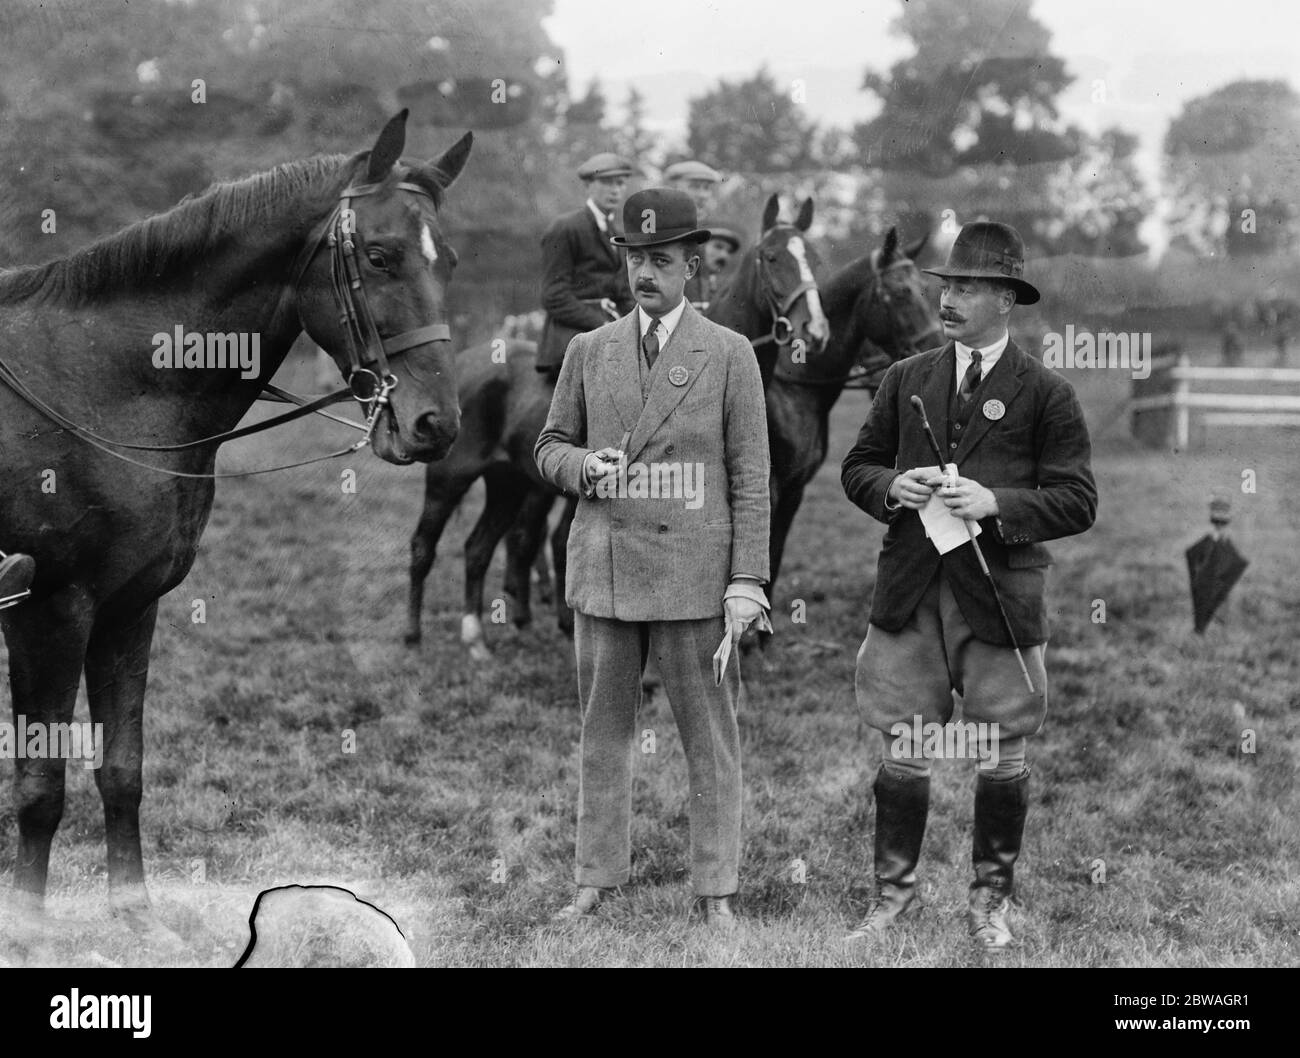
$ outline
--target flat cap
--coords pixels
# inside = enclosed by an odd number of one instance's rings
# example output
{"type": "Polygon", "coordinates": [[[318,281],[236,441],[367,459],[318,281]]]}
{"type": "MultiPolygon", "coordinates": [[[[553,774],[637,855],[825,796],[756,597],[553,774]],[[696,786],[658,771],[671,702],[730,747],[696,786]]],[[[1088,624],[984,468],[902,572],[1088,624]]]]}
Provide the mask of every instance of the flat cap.
{"type": "Polygon", "coordinates": [[[622,175],[629,176],[633,174],[634,170],[632,164],[622,157],[611,152],[602,152],[591,157],[578,168],[577,175],[584,180],[622,175]]]}
{"type": "Polygon", "coordinates": [[[670,165],[663,173],[664,180],[670,182],[681,180],[701,180],[716,183],[721,182],[722,178],[721,174],[710,166],[695,160],[685,160],[670,165]]]}

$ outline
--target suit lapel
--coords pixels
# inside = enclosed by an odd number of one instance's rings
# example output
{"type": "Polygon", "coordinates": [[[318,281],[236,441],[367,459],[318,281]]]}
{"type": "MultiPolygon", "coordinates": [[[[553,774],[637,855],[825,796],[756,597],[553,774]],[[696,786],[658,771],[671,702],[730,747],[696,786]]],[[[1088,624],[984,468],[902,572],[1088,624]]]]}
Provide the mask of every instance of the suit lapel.
{"type": "MultiPolygon", "coordinates": [[[[920,393],[936,440],[942,447],[948,434],[948,406],[950,391],[950,379],[955,371],[955,343],[949,342],[932,361],[929,370],[920,381],[920,393]]],[[[927,463],[931,453],[928,443],[923,446],[927,463]]],[[[919,435],[920,427],[919,422],[917,427],[919,435]]],[[[906,395],[910,400],[911,394],[906,395]]]]}
{"type": "MultiPolygon", "coordinates": [[[[705,346],[703,330],[697,310],[687,302],[680,320],[664,350],[659,354],[652,372],[649,395],[634,428],[627,452],[628,461],[634,459],[644,447],[648,440],[696,383],[710,354],[705,346]],[[675,386],[668,378],[676,367],[686,370],[685,384],[675,386]]],[[[639,379],[634,368],[632,376],[639,388],[639,379]]],[[[633,347],[635,352],[636,341],[634,325],[633,347]]]]}
{"type": "Polygon", "coordinates": [[[976,392],[973,398],[977,403],[965,432],[958,446],[953,461],[959,464],[995,423],[982,410],[990,401],[997,400],[1008,410],[1022,386],[1019,376],[1025,369],[1025,356],[1014,342],[1009,341],[1003,354],[976,392]]]}
{"type": "Polygon", "coordinates": [[[637,313],[635,309],[621,319],[611,338],[606,341],[603,349],[605,378],[615,407],[625,431],[632,430],[642,412],[639,370],[636,358],[639,350],[637,313]]]}

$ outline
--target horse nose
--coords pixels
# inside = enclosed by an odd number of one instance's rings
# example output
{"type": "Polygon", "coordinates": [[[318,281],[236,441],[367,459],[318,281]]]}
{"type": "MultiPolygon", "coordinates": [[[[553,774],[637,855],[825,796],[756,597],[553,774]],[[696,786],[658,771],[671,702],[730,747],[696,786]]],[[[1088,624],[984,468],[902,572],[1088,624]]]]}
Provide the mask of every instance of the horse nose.
{"type": "Polygon", "coordinates": [[[417,443],[422,447],[432,449],[440,455],[445,453],[455,441],[460,427],[460,408],[456,406],[449,412],[434,410],[427,411],[420,415],[416,421],[413,432],[417,443]]]}
{"type": "Polygon", "coordinates": [[[823,350],[829,339],[829,323],[824,319],[810,319],[804,323],[803,330],[809,344],[819,351],[823,350]]]}

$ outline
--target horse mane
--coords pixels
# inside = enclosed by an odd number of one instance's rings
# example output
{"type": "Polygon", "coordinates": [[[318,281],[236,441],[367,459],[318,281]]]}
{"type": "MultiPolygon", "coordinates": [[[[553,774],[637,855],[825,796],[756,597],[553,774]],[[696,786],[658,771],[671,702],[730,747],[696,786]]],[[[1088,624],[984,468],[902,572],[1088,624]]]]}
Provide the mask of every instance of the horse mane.
{"type": "Polygon", "coordinates": [[[832,321],[832,330],[838,330],[833,321],[847,319],[852,329],[856,330],[862,322],[853,318],[852,313],[857,301],[867,286],[875,270],[874,261],[874,252],[868,252],[833,274],[821,288],[822,305],[828,320],[832,321]]]}
{"type": "MultiPolygon", "coordinates": [[[[154,215],[98,240],[68,256],[38,265],[0,270],[0,305],[35,298],[79,305],[118,291],[136,289],[178,270],[216,248],[232,234],[265,225],[292,208],[304,222],[322,215],[369,153],[357,155],[322,155],[294,161],[236,180],[215,183],[204,191],[187,197],[164,213],[154,215]]],[[[428,190],[440,207],[443,192],[432,176],[416,167],[402,166],[402,177],[428,190]]]]}

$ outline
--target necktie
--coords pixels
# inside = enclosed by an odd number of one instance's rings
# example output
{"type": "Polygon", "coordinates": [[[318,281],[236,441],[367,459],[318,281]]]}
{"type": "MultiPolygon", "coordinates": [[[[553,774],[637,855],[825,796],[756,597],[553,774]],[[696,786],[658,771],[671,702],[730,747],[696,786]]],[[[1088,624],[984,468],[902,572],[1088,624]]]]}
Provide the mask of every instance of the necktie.
{"type": "Polygon", "coordinates": [[[652,369],[660,350],[659,340],[657,334],[659,323],[657,319],[651,317],[651,324],[642,340],[642,346],[647,368],[652,369]]]}
{"type": "Polygon", "coordinates": [[[971,354],[971,364],[963,377],[959,392],[959,398],[962,405],[966,404],[972,397],[975,390],[979,384],[981,376],[981,353],[977,350],[973,350],[971,354]]]}

